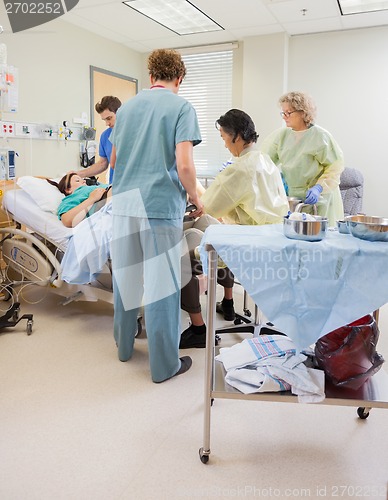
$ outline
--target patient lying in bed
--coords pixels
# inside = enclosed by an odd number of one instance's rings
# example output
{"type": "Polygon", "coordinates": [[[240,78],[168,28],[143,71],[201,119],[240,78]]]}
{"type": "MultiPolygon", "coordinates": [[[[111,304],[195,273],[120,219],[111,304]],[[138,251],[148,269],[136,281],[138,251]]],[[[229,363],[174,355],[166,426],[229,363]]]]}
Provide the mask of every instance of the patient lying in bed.
{"type": "Polygon", "coordinates": [[[111,195],[111,191],[110,186],[104,184],[88,186],[85,180],[75,173],[69,173],[63,177],[58,183],[49,179],[46,181],[58,188],[59,191],[65,195],[58,208],[58,217],[66,227],[74,227],[80,222],[100,209],[111,195]]]}

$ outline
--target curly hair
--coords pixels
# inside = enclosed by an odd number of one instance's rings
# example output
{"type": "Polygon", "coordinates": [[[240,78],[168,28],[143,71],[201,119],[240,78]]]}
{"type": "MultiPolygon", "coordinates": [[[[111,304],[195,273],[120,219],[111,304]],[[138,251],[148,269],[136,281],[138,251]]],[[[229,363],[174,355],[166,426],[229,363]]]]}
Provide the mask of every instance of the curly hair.
{"type": "Polygon", "coordinates": [[[222,128],[225,132],[233,137],[233,144],[239,135],[243,138],[245,144],[249,144],[253,142],[257,142],[258,135],[256,132],[254,123],[250,116],[246,113],[238,109],[231,109],[226,113],[219,118],[216,122],[216,128],[218,128],[217,125],[222,128]]]}
{"type": "Polygon", "coordinates": [[[172,81],[177,78],[183,79],[186,74],[186,68],[181,56],[177,51],[170,49],[156,49],[148,56],[148,69],[149,73],[155,80],[172,81]]]}
{"type": "Polygon", "coordinates": [[[120,100],[116,97],[112,96],[104,96],[101,100],[101,101],[96,103],[95,108],[96,112],[100,114],[107,109],[112,112],[117,113],[117,111],[121,105],[122,104],[120,100]]]}
{"type": "Polygon", "coordinates": [[[304,121],[307,126],[313,125],[316,117],[316,106],[312,98],[307,93],[299,92],[289,92],[279,97],[279,105],[286,103],[290,105],[295,111],[300,111],[304,113],[304,121]]]}

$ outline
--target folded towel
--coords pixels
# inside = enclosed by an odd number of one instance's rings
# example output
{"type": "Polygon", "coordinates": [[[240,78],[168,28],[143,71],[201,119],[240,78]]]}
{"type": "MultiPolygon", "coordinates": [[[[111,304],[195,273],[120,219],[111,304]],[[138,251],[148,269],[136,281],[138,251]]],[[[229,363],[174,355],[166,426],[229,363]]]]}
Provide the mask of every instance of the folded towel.
{"type": "Polygon", "coordinates": [[[222,362],[226,370],[243,367],[249,365],[255,364],[259,361],[273,357],[283,356],[287,354],[295,354],[296,350],[295,346],[291,339],[286,336],[280,335],[264,335],[244,340],[240,343],[227,348],[221,348],[220,353],[215,359],[222,362]]]}

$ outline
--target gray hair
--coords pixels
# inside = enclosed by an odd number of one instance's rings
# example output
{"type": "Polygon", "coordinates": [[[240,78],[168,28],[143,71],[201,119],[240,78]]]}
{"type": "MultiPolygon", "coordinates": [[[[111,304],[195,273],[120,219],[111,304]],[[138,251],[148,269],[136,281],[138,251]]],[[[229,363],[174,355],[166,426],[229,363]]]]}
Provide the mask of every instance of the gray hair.
{"type": "Polygon", "coordinates": [[[304,114],[304,121],[307,127],[314,124],[316,116],[316,106],[312,98],[308,94],[300,92],[289,92],[279,97],[279,105],[286,103],[290,105],[294,110],[298,111],[302,111],[304,114]]]}

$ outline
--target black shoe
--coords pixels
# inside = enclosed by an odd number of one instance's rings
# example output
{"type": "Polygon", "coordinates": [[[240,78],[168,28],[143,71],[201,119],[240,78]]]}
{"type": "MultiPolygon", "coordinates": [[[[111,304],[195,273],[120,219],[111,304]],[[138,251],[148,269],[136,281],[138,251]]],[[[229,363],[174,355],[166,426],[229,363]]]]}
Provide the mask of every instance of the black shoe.
{"type": "Polygon", "coordinates": [[[190,325],[186,330],[182,332],[179,347],[179,349],[196,348],[206,348],[206,330],[204,333],[198,334],[193,331],[190,325]]]}
{"type": "Polygon", "coordinates": [[[223,314],[225,320],[228,321],[234,321],[235,317],[235,312],[233,303],[233,299],[229,304],[224,301],[218,302],[216,304],[216,312],[222,314],[223,314]]]}
{"type": "MultiPolygon", "coordinates": [[[[179,347],[179,349],[198,348],[206,348],[206,332],[199,334],[195,333],[190,325],[186,330],[182,332],[179,347]]],[[[217,347],[219,338],[217,334],[215,337],[215,344],[217,347]]]]}
{"type": "Polygon", "coordinates": [[[161,383],[171,379],[172,378],[186,372],[191,368],[192,364],[192,359],[188,356],[184,356],[180,358],[181,365],[179,370],[172,376],[164,380],[156,382],[154,383],[161,383]]]}

